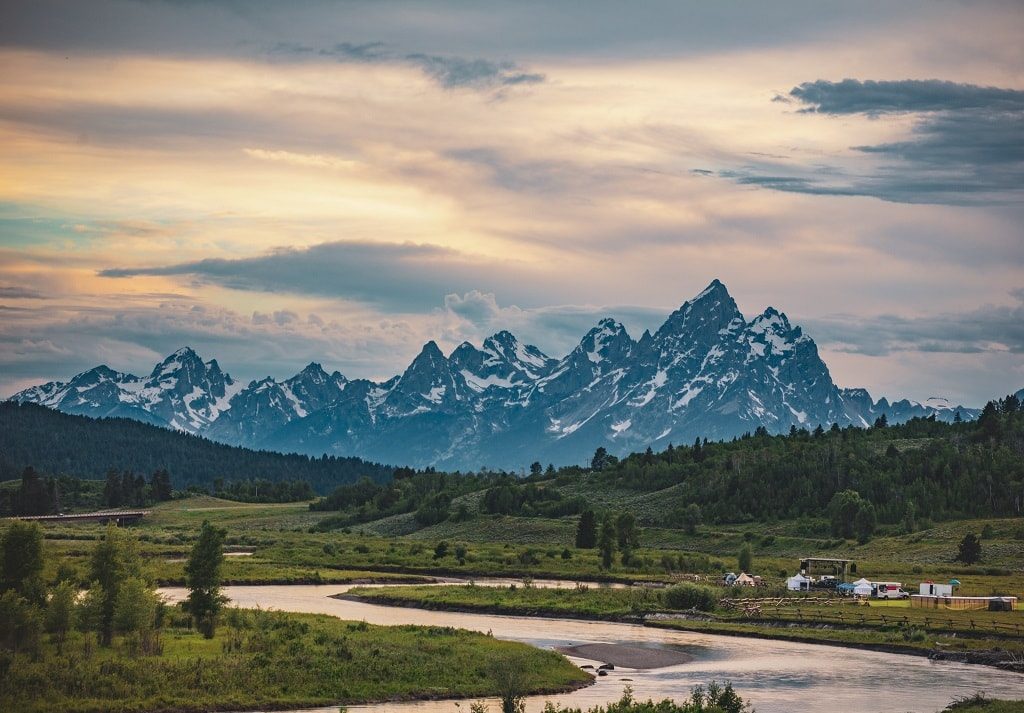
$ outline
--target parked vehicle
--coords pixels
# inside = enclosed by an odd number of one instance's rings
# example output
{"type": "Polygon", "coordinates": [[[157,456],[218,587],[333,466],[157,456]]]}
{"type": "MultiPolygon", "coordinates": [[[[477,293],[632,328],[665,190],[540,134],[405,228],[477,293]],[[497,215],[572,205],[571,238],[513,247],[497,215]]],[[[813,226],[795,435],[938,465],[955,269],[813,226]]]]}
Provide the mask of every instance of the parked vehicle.
{"type": "Polygon", "coordinates": [[[909,599],[909,593],[902,589],[902,583],[896,582],[873,582],[873,597],[880,599],[909,599]]]}

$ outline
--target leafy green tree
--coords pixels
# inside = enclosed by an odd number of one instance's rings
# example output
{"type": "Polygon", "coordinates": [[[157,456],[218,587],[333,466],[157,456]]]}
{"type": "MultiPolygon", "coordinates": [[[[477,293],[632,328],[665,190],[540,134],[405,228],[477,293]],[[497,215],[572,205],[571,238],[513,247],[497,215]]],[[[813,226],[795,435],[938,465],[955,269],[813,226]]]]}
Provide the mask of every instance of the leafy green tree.
{"type": "Polygon", "coordinates": [[[11,588],[0,595],[0,646],[16,653],[21,651],[38,652],[42,630],[42,612],[40,608],[20,595],[11,588]]]}
{"type": "Polygon", "coordinates": [[[858,508],[854,518],[854,532],[859,542],[862,544],[866,543],[874,532],[877,522],[875,508],[872,503],[862,500],[858,508]]]}
{"type": "Polygon", "coordinates": [[[635,516],[631,513],[627,512],[623,512],[617,517],[615,522],[617,543],[620,549],[626,547],[635,548],[639,547],[640,538],[635,516]]]}
{"type": "Polygon", "coordinates": [[[602,567],[605,569],[610,569],[613,563],[616,541],[616,531],[614,522],[610,514],[606,514],[603,519],[601,525],[598,540],[598,547],[600,551],[602,567]]]}
{"type": "Polygon", "coordinates": [[[751,573],[753,569],[753,554],[751,546],[749,543],[744,543],[741,547],[738,553],[738,567],[741,572],[751,573]]]}
{"type": "Polygon", "coordinates": [[[207,638],[214,638],[217,616],[227,599],[221,593],[221,570],[224,558],[223,546],[226,535],[226,530],[213,526],[209,521],[204,521],[201,527],[199,536],[191,552],[185,568],[186,584],[190,592],[183,605],[183,609],[192,615],[198,630],[207,638]]]}
{"type": "Polygon", "coordinates": [[[41,528],[35,522],[25,522],[14,520],[0,538],[0,562],[2,566],[0,573],[0,592],[13,591],[31,602],[41,604],[45,599],[45,589],[42,582],[43,558],[43,540],[41,528]]]}
{"type": "Polygon", "coordinates": [[[530,466],[530,476],[537,477],[541,475],[543,471],[543,465],[538,461],[534,461],[530,466]]]}
{"type": "Polygon", "coordinates": [[[148,653],[152,648],[157,613],[161,601],[146,581],[140,578],[130,577],[121,584],[115,601],[114,616],[114,624],[117,631],[126,635],[126,642],[130,651],[134,653],[141,647],[143,651],[148,653]]]}
{"type": "Polygon", "coordinates": [[[686,532],[691,535],[696,534],[698,528],[702,523],[702,513],[698,504],[694,503],[690,503],[682,512],[682,524],[686,532]]]}
{"type": "Polygon", "coordinates": [[[575,546],[580,549],[590,549],[595,547],[597,543],[597,519],[596,514],[591,508],[582,512],[577,526],[575,542],[575,546]]]}
{"type": "Polygon", "coordinates": [[[72,582],[63,581],[54,588],[47,604],[45,616],[45,629],[53,636],[58,648],[58,653],[62,652],[63,644],[69,631],[74,627],[76,610],[75,603],[78,592],[76,587],[72,582]]]}
{"type": "Polygon", "coordinates": [[[101,645],[109,646],[113,641],[115,604],[122,584],[129,579],[142,577],[142,568],[135,539],[125,531],[112,524],[108,524],[103,539],[95,546],[90,563],[90,577],[96,590],[96,625],[101,645]]]}
{"type": "Polygon", "coordinates": [[[846,490],[835,494],[829,504],[828,509],[831,520],[831,530],[833,535],[848,538],[855,537],[855,520],[858,512],[861,508],[864,500],[856,490],[846,490]]]}
{"type": "Polygon", "coordinates": [[[967,533],[960,542],[958,548],[957,560],[968,565],[980,562],[982,558],[982,552],[981,543],[978,537],[973,533],[967,533]]]}

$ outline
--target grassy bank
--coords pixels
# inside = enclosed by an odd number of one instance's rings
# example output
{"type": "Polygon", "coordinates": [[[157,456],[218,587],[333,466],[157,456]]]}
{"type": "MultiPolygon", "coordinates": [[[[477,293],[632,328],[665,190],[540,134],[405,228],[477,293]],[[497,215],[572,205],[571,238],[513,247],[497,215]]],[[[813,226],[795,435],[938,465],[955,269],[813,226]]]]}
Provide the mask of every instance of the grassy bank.
{"type": "Polygon", "coordinates": [[[991,663],[1024,657],[1024,638],[1007,633],[1024,620],[1024,612],[997,612],[941,611],[887,607],[868,607],[839,604],[833,606],[809,605],[799,607],[765,608],[758,616],[748,616],[733,610],[718,609],[698,615],[661,618],[672,614],[670,591],[643,588],[615,589],[582,586],[575,589],[542,589],[522,587],[469,586],[380,588],[362,587],[351,590],[347,595],[376,603],[426,608],[517,615],[585,618],[603,620],[629,620],[659,612],[659,618],[648,618],[648,625],[692,631],[873,648],[890,651],[919,654],[941,653],[951,657],[965,656],[968,660],[991,663]]]}
{"type": "Polygon", "coordinates": [[[157,655],[133,655],[129,642],[119,639],[111,649],[98,649],[90,638],[77,634],[64,644],[64,655],[58,655],[54,644],[46,643],[39,661],[19,653],[0,661],[4,668],[0,710],[94,712],[243,710],[252,708],[279,709],[406,699],[489,696],[498,693],[500,671],[511,664],[525,672],[525,688],[534,693],[563,691],[586,684],[591,678],[558,654],[472,632],[440,627],[385,627],[342,621],[333,617],[233,609],[214,639],[208,640],[189,630],[171,627],[162,633],[157,655]]]}

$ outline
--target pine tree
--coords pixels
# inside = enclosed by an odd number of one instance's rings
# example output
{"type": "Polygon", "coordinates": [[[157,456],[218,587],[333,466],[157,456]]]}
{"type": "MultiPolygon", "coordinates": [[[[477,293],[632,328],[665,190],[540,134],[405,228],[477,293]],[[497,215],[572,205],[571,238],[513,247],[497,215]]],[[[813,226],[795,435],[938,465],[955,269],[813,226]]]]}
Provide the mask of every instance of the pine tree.
{"type": "Polygon", "coordinates": [[[751,546],[749,543],[744,543],[738,553],[738,567],[741,572],[750,573],[753,569],[753,554],[751,546]]]}
{"type": "Polygon", "coordinates": [[[590,549],[596,546],[597,540],[597,524],[596,513],[592,510],[588,509],[581,513],[577,527],[575,543],[576,548],[583,549],[590,549]]]}
{"type": "Polygon", "coordinates": [[[192,615],[198,628],[206,638],[212,638],[215,633],[217,616],[227,598],[220,594],[221,570],[223,559],[223,544],[226,537],[226,530],[214,527],[208,521],[204,521],[197,541],[192,550],[185,568],[186,584],[190,592],[182,607],[192,615]]]}
{"type": "Polygon", "coordinates": [[[981,561],[982,555],[981,543],[978,537],[973,533],[967,533],[959,544],[956,560],[968,565],[981,561]]]}
{"type": "Polygon", "coordinates": [[[616,540],[616,533],[614,523],[610,514],[606,514],[601,525],[598,541],[598,546],[600,551],[602,567],[604,569],[610,569],[613,563],[616,540]]]}

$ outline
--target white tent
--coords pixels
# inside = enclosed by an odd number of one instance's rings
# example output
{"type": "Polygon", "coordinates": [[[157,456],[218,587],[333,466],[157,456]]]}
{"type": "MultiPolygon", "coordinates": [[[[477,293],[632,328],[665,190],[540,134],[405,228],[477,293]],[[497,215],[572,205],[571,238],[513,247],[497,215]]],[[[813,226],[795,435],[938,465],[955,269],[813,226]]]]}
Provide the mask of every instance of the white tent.
{"type": "Polygon", "coordinates": [[[862,578],[852,583],[856,586],[865,585],[871,585],[871,581],[866,579],[867,578],[862,578]]]}
{"type": "Polygon", "coordinates": [[[801,574],[797,573],[797,574],[787,579],[787,589],[791,591],[802,591],[810,589],[811,580],[801,574]]]}
{"type": "Polygon", "coordinates": [[[870,582],[863,583],[854,583],[855,585],[853,592],[855,596],[864,596],[866,597],[871,596],[873,588],[870,582]]]}

